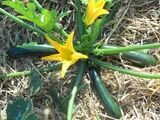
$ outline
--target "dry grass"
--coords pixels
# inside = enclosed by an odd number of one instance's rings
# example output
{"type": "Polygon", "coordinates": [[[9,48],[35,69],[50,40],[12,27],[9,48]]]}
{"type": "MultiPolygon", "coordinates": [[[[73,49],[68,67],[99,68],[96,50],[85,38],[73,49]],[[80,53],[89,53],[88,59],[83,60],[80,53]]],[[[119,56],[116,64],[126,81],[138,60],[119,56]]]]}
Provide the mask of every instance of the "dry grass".
{"type": "MultiPolygon", "coordinates": [[[[125,46],[133,44],[140,44],[147,43],[160,42],[160,0],[125,0],[121,2],[121,7],[118,12],[116,17],[105,29],[104,35],[107,42],[114,44],[120,44],[125,46]]],[[[123,115],[121,120],[160,120],[160,80],[151,80],[133,77],[115,72],[104,70],[102,72],[103,78],[107,86],[115,98],[121,106],[123,115]]],[[[38,40],[38,42],[43,42],[43,38],[41,38],[37,35],[7,19],[6,17],[0,14],[0,72],[4,73],[8,73],[10,72],[28,70],[33,67],[39,67],[52,63],[42,62],[39,58],[31,57],[21,58],[15,59],[9,58],[6,54],[6,50],[10,47],[17,44],[21,44],[24,42],[26,42],[38,40]]],[[[54,87],[55,89],[59,90],[62,95],[66,96],[71,87],[71,80],[73,81],[75,76],[74,73],[76,68],[68,73],[68,77],[66,77],[66,81],[62,81],[59,77],[60,73],[52,73],[44,74],[43,76],[45,83],[43,89],[37,95],[33,97],[34,109],[43,120],[63,120],[63,114],[59,110],[57,106],[51,102],[49,95],[47,93],[49,89],[54,87]]],[[[86,76],[83,80],[83,82],[89,85],[79,92],[76,98],[76,111],[74,114],[73,120],[98,120],[97,116],[103,120],[113,119],[108,117],[103,108],[95,92],[91,89],[90,82],[86,76]]],[[[8,101],[11,100],[17,96],[28,96],[27,90],[29,77],[22,77],[20,78],[8,79],[0,81],[0,113],[2,117],[2,120],[6,120],[6,114],[5,112],[8,101]]],[[[149,52],[157,58],[158,64],[155,66],[144,68],[133,67],[125,61],[120,61],[124,66],[130,68],[141,71],[150,72],[160,72],[160,50],[156,49],[149,52]]],[[[49,7],[53,4],[57,6],[57,9],[62,8],[65,10],[70,10],[70,12],[74,12],[74,7],[71,2],[66,5],[64,4],[60,4],[58,1],[50,0],[50,2],[46,2],[42,1],[44,6],[49,7]]],[[[74,26],[74,14],[71,14],[71,18],[67,18],[63,21],[68,25],[64,27],[70,32],[74,26]]]]}

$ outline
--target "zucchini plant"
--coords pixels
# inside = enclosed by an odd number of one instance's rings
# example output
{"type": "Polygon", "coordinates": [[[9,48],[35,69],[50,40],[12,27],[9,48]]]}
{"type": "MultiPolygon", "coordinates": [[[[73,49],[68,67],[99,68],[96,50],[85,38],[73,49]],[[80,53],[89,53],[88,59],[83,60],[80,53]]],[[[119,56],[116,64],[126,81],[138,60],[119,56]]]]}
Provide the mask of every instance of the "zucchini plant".
{"type": "MultiPolygon", "coordinates": [[[[62,70],[61,74],[63,79],[68,68],[75,63],[80,60],[80,68],[78,71],[74,86],[69,96],[68,105],[66,116],[67,120],[72,120],[74,100],[81,80],[85,74],[88,69],[90,78],[93,84],[93,89],[98,93],[103,105],[109,116],[119,119],[121,116],[121,109],[116,100],[112,96],[101,78],[100,71],[96,68],[101,67],[104,69],[108,69],[130,75],[138,77],[146,78],[151,79],[160,79],[160,74],[154,74],[137,72],[133,70],[123,68],[123,67],[115,64],[107,63],[106,61],[102,61],[101,58],[109,56],[117,56],[121,55],[123,59],[127,60],[139,66],[144,67],[156,65],[157,63],[156,59],[152,55],[139,51],[145,49],[154,49],[160,47],[160,43],[154,43],[150,44],[129,46],[105,45],[99,41],[101,39],[99,34],[103,32],[103,27],[108,25],[108,22],[113,19],[117,10],[118,10],[119,2],[112,0],[90,0],[86,1],[82,0],[77,0],[74,2],[76,11],[75,18],[76,34],[73,30],[69,35],[60,23],[60,21],[63,15],[55,10],[49,10],[44,8],[39,4],[37,0],[32,0],[27,3],[19,0],[3,0],[2,3],[4,6],[8,6],[14,9],[19,15],[17,16],[13,16],[8,12],[1,8],[0,7],[0,12],[2,13],[12,20],[16,22],[24,27],[29,29],[37,33],[41,36],[45,38],[50,45],[46,44],[39,44],[35,41],[30,43],[25,43],[22,45],[18,45],[9,49],[7,52],[9,56],[14,57],[21,57],[30,55],[35,56],[40,56],[42,60],[55,61],[60,61],[62,64],[55,65],[43,68],[35,69],[41,73],[46,72],[50,72],[62,66],[62,70]],[[33,27],[31,23],[36,24],[33,27]],[[87,6],[86,8],[82,6],[87,6]],[[53,30],[55,34],[53,34],[53,30]]],[[[30,95],[34,95],[42,88],[43,82],[37,74],[35,76],[35,70],[30,70],[28,71],[24,71],[12,73],[4,74],[5,73],[0,74],[0,79],[4,79],[12,77],[27,76],[27,75],[34,76],[40,79],[40,85],[34,78],[30,83],[30,95]]],[[[11,113],[8,117],[9,120],[11,113]]]]}

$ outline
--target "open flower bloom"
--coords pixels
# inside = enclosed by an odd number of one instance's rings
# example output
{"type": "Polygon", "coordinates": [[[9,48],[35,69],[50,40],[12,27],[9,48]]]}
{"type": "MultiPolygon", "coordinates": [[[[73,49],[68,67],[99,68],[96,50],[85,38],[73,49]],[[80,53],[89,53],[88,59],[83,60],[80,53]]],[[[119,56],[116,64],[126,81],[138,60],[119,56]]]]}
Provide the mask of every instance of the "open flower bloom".
{"type": "Polygon", "coordinates": [[[55,61],[53,60],[58,61],[62,62],[62,70],[61,72],[62,78],[64,77],[67,70],[70,66],[78,61],[78,60],[83,58],[86,59],[89,57],[85,55],[80,53],[76,52],[73,46],[73,40],[74,32],[72,32],[68,37],[66,41],[65,45],[62,45],[56,42],[51,39],[46,35],[45,37],[48,41],[59,53],[57,54],[55,54],[43,57],[40,59],[44,60],[55,61]]]}
{"type": "Polygon", "coordinates": [[[97,2],[94,0],[89,0],[89,1],[86,12],[84,20],[84,22],[86,25],[87,26],[91,25],[98,17],[104,14],[109,14],[109,12],[105,9],[103,9],[103,8],[105,4],[105,0],[98,0],[97,2]]]}

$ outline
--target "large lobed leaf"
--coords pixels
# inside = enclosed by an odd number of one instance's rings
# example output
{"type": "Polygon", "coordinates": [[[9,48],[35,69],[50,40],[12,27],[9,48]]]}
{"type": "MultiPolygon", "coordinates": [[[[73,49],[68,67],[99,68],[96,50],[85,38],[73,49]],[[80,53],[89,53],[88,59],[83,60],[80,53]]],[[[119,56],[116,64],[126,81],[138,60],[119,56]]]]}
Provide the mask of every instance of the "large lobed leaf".
{"type": "Polygon", "coordinates": [[[6,109],[7,116],[7,120],[38,120],[38,119],[34,113],[33,114],[32,107],[33,107],[32,102],[30,99],[27,99],[20,97],[16,99],[11,102],[8,103],[7,110],[6,109]]]}
{"type": "Polygon", "coordinates": [[[12,1],[10,0],[6,0],[8,1],[3,1],[2,4],[5,5],[6,5],[12,8],[20,14],[19,18],[24,19],[34,23],[42,29],[47,32],[51,32],[51,31],[54,27],[54,26],[58,19],[58,16],[55,10],[51,10],[51,11],[48,10],[43,8],[43,9],[38,12],[37,12],[35,3],[30,2],[26,4],[25,5],[23,1],[17,0],[12,1]]]}

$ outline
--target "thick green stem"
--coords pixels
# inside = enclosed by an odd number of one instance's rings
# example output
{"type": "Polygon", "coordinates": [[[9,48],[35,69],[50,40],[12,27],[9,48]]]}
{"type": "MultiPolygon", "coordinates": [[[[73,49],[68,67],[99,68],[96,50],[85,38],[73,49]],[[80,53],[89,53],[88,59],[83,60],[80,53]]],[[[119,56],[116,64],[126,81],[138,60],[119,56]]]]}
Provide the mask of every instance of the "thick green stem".
{"type": "Polygon", "coordinates": [[[32,0],[40,11],[44,8],[41,6],[37,0],[32,0]]]}
{"type": "MultiPolygon", "coordinates": [[[[11,78],[25,76],[31,75],[33,71],[34,70],[30,70],[28,71],[18,72],[10,73],[6,74],[8,73],[4,73],[0,74],[0,79],[11,78]]],[[[61,67],[61,64],[57,64],[55,65],[46,67],[38,69],[37,69],[40,73],[49,72],[61,67]]]]}
{"type": "Polygon", "coordinates": [[[78,77],[77,75],[74,86],[71,93],[71,97],[68,104],[67,119],[68,120],[72,120],[73,109],[74,101],[77,91],[79,85],[84,73],[85,66],[85,62],[83,61],[81,61],[80,66],[78,73],[78,77]]]}
{"type": "Polygon", "coordinates": [[[84,25],[83,24],[81,10],[81,1],[80,0],[76,0],[75,2],[76,8],[76,18],[77,30],[79,39],[81,39],[81,38],[83,34],[84,25]]]}
{"type": "Polygon", "coordinates": [[[129,70],[122,68],[119,67],[108,63],[102,61],[97,59],[98,58],[90,57],[90,61],[91,59],[93,63],[108,69],[112,69],[111,70],[120,72],[126,74],[134,76],[143,78],[156,79],[160,79],[160,74],[152,74],[139,72],[137,71],[129,70]]]}
{"type": "Polygon", "coordinates": [[[26,23],[20,19],[12,15],[6,11],[1,8],[0,9],[1,14],[2,13],[11,19],[24,27],[29,29],[39,34],[39,35],[44,36],[46,33],[37,28],[34,27],[26,23]]]}
{"type": "Polygon", "coordinates": [[[68,35],[69,34],[65,32],[62,26],[60,26],[57,22],[54,27],[56,27],[54,29],[65,39],[67,39],[68,35]]]}
{"type": "Polygon", "coordinates": [[[121,47],[117,48],[103,49],[99,49],[97,48],[92,51],[93,54],[98,55],[109,55],[121,53],[126,52],[132,51],[136,51],[146,49],[150,49],[159,48],[160,47],[160,43],[155,43],[153,44],[139,45],[133,46],[121,47]]]}

